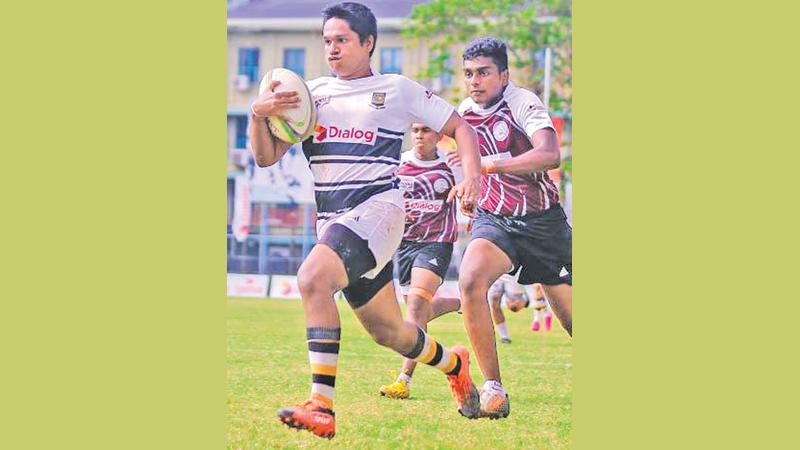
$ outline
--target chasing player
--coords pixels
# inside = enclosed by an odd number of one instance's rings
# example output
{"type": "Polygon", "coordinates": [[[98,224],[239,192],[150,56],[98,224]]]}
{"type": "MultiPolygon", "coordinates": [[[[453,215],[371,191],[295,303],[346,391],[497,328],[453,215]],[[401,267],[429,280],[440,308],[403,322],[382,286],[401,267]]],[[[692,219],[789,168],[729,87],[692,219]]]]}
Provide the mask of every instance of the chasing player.
{"type": "MultiPolygon", "coordinates": [[[[290,427],[307,430],[320,437],[332,438],[336,432],[333,403],[340,339],[340,320],[333,294],[342,289],[356,316],[375,341],[413,360],[434,366],[446,374],[461,413],[468,417],[478,416],[479,400],[469,374],[469,355],[466,348],[459,346],[447,349],[412,322],[403,321],[393,288],[391,258],[400,243],[404,229],[404,210],[396,172],[400,161],[401,138],[412,122],[424,122],[438,132],[454,137],[457,142],[465,178],[450,191],[448,201],[459,196],[464,213],[470,213],[479,192],[479,162],[475,132],[455,111],[453,107],[415,82],[400,75],[382,75],[371,71],[370,60],[377,38],[377,26],[374,14],[364,5],[347,2],[324,9],[322,35],[326,60],[335,77],[322,77],[307,82],[318,111],[318,124],[313,135],[302,144],[313,175],[318,216],[316,227],[319,240],[301,265],[297,275],[305,316],[308,351],[312,374],[311,396],[306,402],[277,411],[279,419],[290,427]]],[[[251,104],[250,141],[256,162],[261,167],[275,164],[290,147],[272,136],[264,119],[298,105],[299,97],[296,92],[274,93],[274,82],[251,104]]]]}
{"type": "MultiPolygon", "coordinates": [[[[459,310],[460,299],[436,297],[436,292],[443,281],[451,260],[454,243],[457,237],[456,204],[447,202],[448,192],[462,179],[461,168],[448,160],[448,155],[436,147],[442,135],[422,123],[414,123],[410,129],[414,145],[412,149],[403,153],[398,173],[405,206],[405,230],[402,242],[396,254],[401,290],[407,305],[407,318],[426,331],[428,322],[442,314],[459,310]]],[[[409,398],[411,379],[417,362],[405,357],[401,372],[394,382],[379,389],[381,395],[397,399],[409,398]]]]}
{"type": "Polygon", "coordinates": [[[571,336],[572,285],[571,229],[558,202],[558,189],[545,172],[560,165],[560,154],[557,136],[545,107],[535,94],[509,82],[508,59],[505,43],[493,38],[479,38],[469,44],[462,55],[465,83],[469,96],[460,104],[459,111],[478,133],[482,160],[482,193],[473,223],[472,238],[462,260],[459,272],[459,283],[465,324],[485,382],[481,391],[481,413],[492,418],[506,417],[510,412],[508,396],[502,386],[492,324],[486,299],[488,287],[503,273],[519,274],[518,281],[525,285],[540,281],[555,313],[571,336]]]}

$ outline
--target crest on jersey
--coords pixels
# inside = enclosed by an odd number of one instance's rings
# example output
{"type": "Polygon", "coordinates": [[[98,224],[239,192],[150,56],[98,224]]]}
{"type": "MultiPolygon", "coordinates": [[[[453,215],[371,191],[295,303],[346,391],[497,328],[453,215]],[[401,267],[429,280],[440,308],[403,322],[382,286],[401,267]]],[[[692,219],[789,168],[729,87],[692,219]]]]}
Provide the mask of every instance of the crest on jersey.
{"type": "Polygon", "coordinates": [[[435,181],[433,186],[435,191],[440,194],[441,194],[445,192],[449,189],[449,183],[444,178],[440,178],[435,181]]]}
{"type": "Polygon", "coordinates": [[[506,122],[501,120],[494,125],[492,129],[492,134],[496,141],[505,141],[509,134],[509,130],[508,126],[506,122]]]}
{"type": "Polygon", "coordinates": [[[372,92],[371,106],[376,109],[381,109],[385,108],[385,104],[386,94],[385,92],[372,92]]]}
{"type": "Polygon", "coordinates": [[[316,108],[319,108],[329,103],[331,99],[331,98],[330,94],[326,96],[315,96],[314,99],[314,103],[316,108]]]}

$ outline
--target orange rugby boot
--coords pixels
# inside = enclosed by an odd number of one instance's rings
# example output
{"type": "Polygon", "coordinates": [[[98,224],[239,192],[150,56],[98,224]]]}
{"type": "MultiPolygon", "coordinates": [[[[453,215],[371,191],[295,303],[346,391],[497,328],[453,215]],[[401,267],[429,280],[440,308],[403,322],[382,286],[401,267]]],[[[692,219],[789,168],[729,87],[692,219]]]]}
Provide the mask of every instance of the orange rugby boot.
{"type": "Polygon", "coordinates": [[[478,418],[480,414],[480,399],[479,394],[470,376],[469,352],[467,348],[459,345],[451,347],[450,352],[457,354],[461,361],[461,366],[458,375],[449,375],[447,376],[453,398],[456,400],[459,413],[465,417],[472,419],[478,418]]]}
{"type": "Polygon", "coordinates": [[[300,430],[306,430],[321,438],[332,439],[335,435],[335,413],[330,409],[325,408],[325,405],[318,401],[311,399],[293,407],[283,408],[278,411],[278,416],[279,420],[288,426],[300,430]]]}

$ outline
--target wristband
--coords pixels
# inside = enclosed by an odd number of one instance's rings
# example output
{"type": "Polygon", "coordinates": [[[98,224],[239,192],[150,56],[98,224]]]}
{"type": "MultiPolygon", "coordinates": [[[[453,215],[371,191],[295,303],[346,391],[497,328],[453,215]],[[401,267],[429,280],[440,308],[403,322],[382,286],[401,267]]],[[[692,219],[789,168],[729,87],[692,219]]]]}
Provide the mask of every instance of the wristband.
{"type": "Polygon", "coordinates": [[[494,161],[487,161],[484,163],[482,163],[481,168],[483,173],[487,175],[491,174],[495,174],[497,173],[497,169],[495,164],[494,161]]]}

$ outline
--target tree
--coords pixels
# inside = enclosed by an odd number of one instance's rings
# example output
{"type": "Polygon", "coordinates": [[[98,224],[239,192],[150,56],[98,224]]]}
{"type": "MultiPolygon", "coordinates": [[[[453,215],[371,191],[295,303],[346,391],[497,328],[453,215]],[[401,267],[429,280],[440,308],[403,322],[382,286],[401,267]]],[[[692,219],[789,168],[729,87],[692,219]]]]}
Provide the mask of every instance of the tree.
{"type": "MultiPolygon", "coordinates": [[[[458,74],[463,50],[466,44],[476,37],[493,36],[502,40],[508,45],[511,76],[515,83],[532,90],[542,97],[544,74],[544,48],[551,48],[551,77],[550,110],[557,114],[571,114],[571,61],[572,57],[571,38],[571,2],[567,0],[434,0],[429,3],[416,5],[407,19],[403,31],[403,36],[411,43],[425,45],[429,51],[427,63],[416,76],[422,79],[432,80],[445,74],[458,74]]],[[[458,81],[451,84],[451,98],[455,103],[464,97],[464,88],[458,81]]]]}

